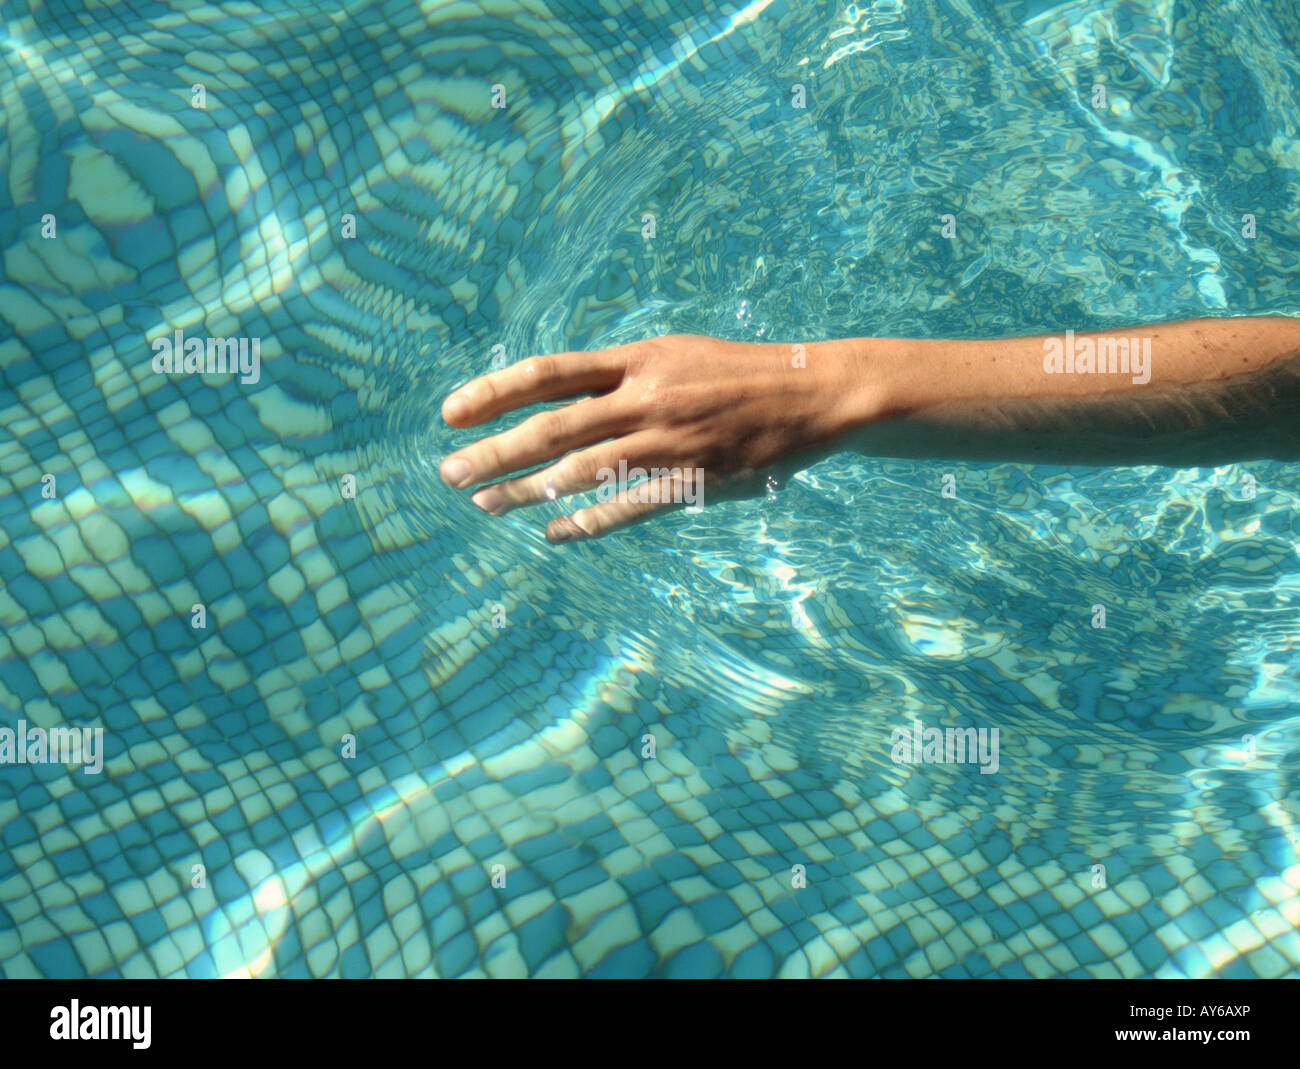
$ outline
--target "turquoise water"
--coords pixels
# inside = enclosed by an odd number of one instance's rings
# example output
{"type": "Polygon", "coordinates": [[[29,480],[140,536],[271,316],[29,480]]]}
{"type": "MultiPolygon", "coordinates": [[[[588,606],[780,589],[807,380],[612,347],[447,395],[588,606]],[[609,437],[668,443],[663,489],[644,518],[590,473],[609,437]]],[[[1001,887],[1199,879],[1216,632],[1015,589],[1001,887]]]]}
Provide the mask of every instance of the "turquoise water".
{"type": "Polygon", "coordinates": [[[491,519],[436,478],[440,457],[471,438],[439,421],[441,397],[493,360],[685,331],[785,341],[856,335],[985,336],[1223,314],[1300,314],[1299,18],[1289,0],[1211,5],[1099,2],[672,5],[520,4],[4,4],[0,63],[0,728],[103,728],[101,773],[68,762],[0,765],[0,971],[10,976],[423,975],[1281,976],[1300,972],[1297,479],[1292,465],[1263,461],[1205,469],[922,463],[838,455],[807,469],[777,494],[663,518],[596,543],[549,548],[541,534],[556,505],[491,519]],[[892,733],[914,724],[999,730],[999,769],[891,761],[892,733]],[[153,372],[154,341],[185,337],[260,339],[258,380],[153,372]]]}

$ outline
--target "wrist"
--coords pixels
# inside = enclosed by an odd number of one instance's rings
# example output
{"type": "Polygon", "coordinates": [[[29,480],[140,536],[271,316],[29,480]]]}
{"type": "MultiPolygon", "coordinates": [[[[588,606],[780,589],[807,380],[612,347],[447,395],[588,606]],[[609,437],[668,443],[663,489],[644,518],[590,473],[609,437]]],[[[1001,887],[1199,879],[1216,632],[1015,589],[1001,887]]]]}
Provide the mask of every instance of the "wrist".
{"type": "Polygon", "coordinates": [[[936,343],[931,340],[869,337],[839,341],[836,362],[842,373],[837,389],[844,422],[849,429],[885,420],[905,417],[942,399],[938,395],[944,380],[936,361],[936,343]]]}

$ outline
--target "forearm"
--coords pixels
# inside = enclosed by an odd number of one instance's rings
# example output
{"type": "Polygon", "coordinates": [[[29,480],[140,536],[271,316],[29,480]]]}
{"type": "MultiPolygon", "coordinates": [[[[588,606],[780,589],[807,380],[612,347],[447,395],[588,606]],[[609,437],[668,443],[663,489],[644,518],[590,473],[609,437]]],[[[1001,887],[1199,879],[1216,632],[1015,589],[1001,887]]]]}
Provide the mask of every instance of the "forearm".
{"type": "Polygon", "coordinates": [[[466,383],[443,403],[448,426],[470,429],[530,405],[585,395],[582,400],[532,414],[518,424],[463,446],[444,458],[439,469],[448,486],[471,491],[474,504],[493,515],[595,489],[599,501],[550,520],[546,536],[553,542],[592,538],[676,504],[698,502],[705,480],[712,499],[768,487],[771,475],[808,466],[817,454],[854,446],[874,455],[1052,463],[1161,463],[1194,467],[1254,456],[1285,458],[1300,454],[1300,320],[1253,318],[1171,323],[1125,331],[1126,345],[1101,345],[1098,334],[1048,340],[1043,336],[980,341],[865,339],[797,344],[729,342],[699,335],[670,335],[595,351],[534,356],[466,383]]]}
{"type": "Polygon", "coordinates": [[[973,341],[868,339],[845,343],[854,432],[848,443],[867,452],[894,456],[1074,463],[1161,463],[1201,466],[1254,456],[1300,456],[1300,319],[1255,317],[1177,322],[1122,330],[973,341]],[[1120,336],[1138,341],[1121,347],[1102,340],[1120,336]]]}

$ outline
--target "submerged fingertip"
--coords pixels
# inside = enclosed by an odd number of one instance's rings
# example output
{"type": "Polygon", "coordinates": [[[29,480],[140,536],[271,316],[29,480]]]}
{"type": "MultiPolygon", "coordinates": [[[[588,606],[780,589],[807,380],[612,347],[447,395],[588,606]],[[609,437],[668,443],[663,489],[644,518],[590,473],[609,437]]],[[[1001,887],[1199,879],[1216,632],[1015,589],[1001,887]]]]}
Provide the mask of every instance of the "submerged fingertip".
{"type": "Polygon", "coordinates": [[[505,503],[504,495],[497,488],[486,488],[473,494],[470,500],[477,507],[485,512],[496,515],[505,503]]]}
{"type": "Polygon", "coordinates": [[[586,532],[578,525],[574,521],[573,517],[565,515],[558,518],[549,525],[546,531],[546,536],[549,541],[554,544],[572,541],[586,536],[586,532]]]}

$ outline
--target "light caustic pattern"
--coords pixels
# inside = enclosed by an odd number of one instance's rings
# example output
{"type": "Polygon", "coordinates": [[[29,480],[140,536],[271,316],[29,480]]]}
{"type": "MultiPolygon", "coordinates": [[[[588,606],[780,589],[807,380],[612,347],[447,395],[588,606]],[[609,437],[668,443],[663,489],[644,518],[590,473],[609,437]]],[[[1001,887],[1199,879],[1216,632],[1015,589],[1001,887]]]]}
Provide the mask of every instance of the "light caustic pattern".
{"type": "Polygon", "coordinates": [[[493,520],[438,482],[436,461],[469,439],[437,419],[440,398],[491,360],[689,330],[741,339],[1027,332],[1217,314],[1297,314],[1298,22],[1288,0],[1235,6],[1229,21],[1193,5],[876,3],[598,6],[538,4],[4,4],[0,82],[0,728],[103,727],[104,772],[53,763],[0,765],[0,970],[6,975],[1290,975],[1300,967],[1297,837],[1297,486],[1292,468],[1274,462],[1206,469],[946,465],[831,457],[771,495],[664,518],[601,542],[551,549],[539,533],[558,503],[493,520]],[[925,725],[1000,729],[1000,769],[891,761],[894,729],[925,725]],[[261,340],[258,378],[153,372],[153,342],[184,337],[261,340]]]}

